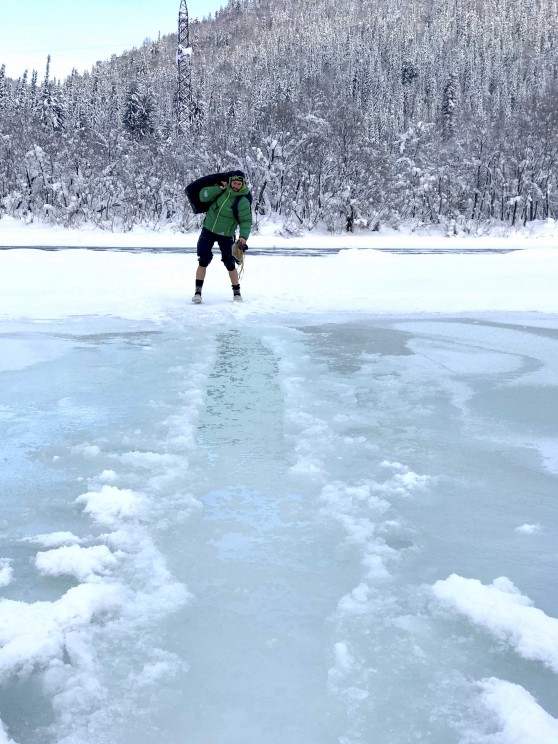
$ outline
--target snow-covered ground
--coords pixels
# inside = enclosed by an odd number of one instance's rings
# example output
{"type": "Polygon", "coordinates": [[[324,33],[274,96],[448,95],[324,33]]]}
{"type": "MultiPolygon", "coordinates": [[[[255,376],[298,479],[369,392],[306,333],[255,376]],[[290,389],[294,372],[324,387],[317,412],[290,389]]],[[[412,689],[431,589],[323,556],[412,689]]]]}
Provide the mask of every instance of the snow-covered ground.
{"type": "Polygon", "coordinates": [[[0,555],[0,743],[39,744],[350,744],[375,741],[384,744],[556,744],[558,740],[558,502],[558,256],[555,224],[540,225],[529,235],[450,239],[432,235],[311,236],[286,242],[269,231],[250,240],[241,305],[232,303],[228,278],[217,258],[209,268],[202,306],[192,306],[195,235],[76,233],[22,225],[0,219],[0,246],[27,246],[0,252],[0,426],[2,433],[0,555]],[[188,252],[132,252],[136,248],[190,248],[188,252]],[[30,247],[83,246],[73,250],[37,250],[30,247]],[[84,246],[126,248],[130,251],[86,250],[84,246]]]}
{"type": "MultiPolygon", "coordinates": [[[[273,225],[250,240],[243,290],[249,303],[236,311],[242,316],[288,312],[422,313],[427,312],[532,311],[551,314],[557,310],[558,225],[551,221],[511,237],[449,238],[440,235],[378,234],[339,236],[312,234],[290,240],[273,235],[273,225]],[[310,262],[304,252],[312,249],[323,250],[324,255],[310,262]],[[434,251],[425,255],[403,251],[434,251]],[[265,248],[268,255],[254,255],[265,248]],[[492,251],[511,251],[504,255],[492,251]]],[[[0,246],[84,247],[125,248],[130,252],[53,251],[17,250],[1,255],[0,291],[2,298],[0,318],[61,318],[70,315],[111,315],[131,319],[163,319],[174,312],[180,313],[193,287],[194,257],[176,250],[195,250],[197,235],[172,232],[115,234],[102,231],[65,231],[20,223],[8,218],[0,219],[0,246]],[[133,252],[133,248],[152,249],[152,253],[133,252]]],[[[207,312],[221,313],[229,292],[228,277],[217,260],[213,261],[204,292],[207,312]]]]}

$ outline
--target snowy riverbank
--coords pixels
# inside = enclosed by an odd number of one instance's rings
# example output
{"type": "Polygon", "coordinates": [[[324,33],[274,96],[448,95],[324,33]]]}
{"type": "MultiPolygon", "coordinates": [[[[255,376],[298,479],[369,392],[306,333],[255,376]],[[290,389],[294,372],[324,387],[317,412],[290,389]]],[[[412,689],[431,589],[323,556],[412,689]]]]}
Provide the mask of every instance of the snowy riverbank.
{"type": "MultiPolygon", "coordinates": [[[[336,235],[319,230],[293,237],[282,236],[280,226],[270,221],[260,221],[258,232],[250,238],[250,246],[254,248],[277,248],[286,250],[304,248],[344,249],[348,248],[387,249],[397,250],[411,247],[417,249],[461,250],[466,249],[493,249],[558,248],[558,223],[552,219],[544,222],[538,221],[514,230],[505,225],[495,225],[484,234],[468,235],[463,233],[450,237],[435,226],[397,231],[386,228],[378,232],[361,232],[336,235]]],[[[156,230],[138,228],[126,233],[112,232],[92,227],[80,229],[68,229],[40,224],[26,224],[19,220],[4,216],[0,221],[0,247],[29,247],[36,246],[53,247],[150,248],[167,248],[178,249],[195,247],[199,231],[184,233],[173,227],[156,230]]]]}
{"type": "MultiPolygon", "coordinates": [[[[242,286],[246,301],[239,314],[302,312],[400,313],[509,311],[558,312],[558,253],[553,224],[544,224],[533,236],[458,238],[428,237],[419,235],[325,236],[313,235],[291,240],[261,235],[249,240],[252,248],[271,247],[266,256],[248,252],[242,286]],[[413,250],[440,245],[440,252],[422,254],[390,252],[389,247],[413,250]],[[299,248],[330,248],[314,260],[306,260],[299,248]],[[462,253],[474,247],[475,255],[462,253]],[[287,256],[284,245],[293,246],[287,256]]],[[[196,262],[193,253],[196,237],[172,233],[139,233],[116,234],[87,230],[77,232],[25,225],[4,218],[0,223],[0,244],[7,246],[85,246],[125,248],[118,253],[91,250],[39,251],[28,248],[0,251],[0,318],[55,318],[70,315],[113,315],[130,319],[146,318],[159,319],[179,311],[190,298],[196,262]],[[156,251],[134,253],[134,248],[155,247],[190,247],[189,253],[156,251]]],[[[229,297],[228,276],[217,259],[210,267],[203,292],[207,309],[229,297]]]]}

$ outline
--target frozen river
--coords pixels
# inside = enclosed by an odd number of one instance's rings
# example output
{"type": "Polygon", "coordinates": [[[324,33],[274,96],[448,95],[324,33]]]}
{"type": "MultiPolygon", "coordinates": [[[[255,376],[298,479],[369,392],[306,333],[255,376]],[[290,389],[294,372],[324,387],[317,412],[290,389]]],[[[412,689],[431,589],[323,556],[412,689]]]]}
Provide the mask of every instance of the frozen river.
{"type": "Polygon", "coordinates": [[[233,306],[217,315],[203,305],[161,323],[78,317],[55,321],[0,323],[0,422],[2,441],[0,540],[0,713],[7,741],[28,744],[555,744],[558,740],[558,499],[558,317],[520,313],[455,316],[239,316],[233,306]]]}

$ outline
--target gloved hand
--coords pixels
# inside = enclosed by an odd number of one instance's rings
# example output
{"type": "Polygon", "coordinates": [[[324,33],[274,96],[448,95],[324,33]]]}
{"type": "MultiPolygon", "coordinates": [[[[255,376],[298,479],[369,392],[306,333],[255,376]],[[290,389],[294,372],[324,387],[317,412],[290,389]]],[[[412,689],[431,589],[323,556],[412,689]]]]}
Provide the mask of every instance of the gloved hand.
{"type": "Polygon", "coordinates": [[[244,257],[244,253],[248,248],[246,242],[238,240],[233,244],[232,253],[233,257],[237,264],[242,264],[244,257]]]}

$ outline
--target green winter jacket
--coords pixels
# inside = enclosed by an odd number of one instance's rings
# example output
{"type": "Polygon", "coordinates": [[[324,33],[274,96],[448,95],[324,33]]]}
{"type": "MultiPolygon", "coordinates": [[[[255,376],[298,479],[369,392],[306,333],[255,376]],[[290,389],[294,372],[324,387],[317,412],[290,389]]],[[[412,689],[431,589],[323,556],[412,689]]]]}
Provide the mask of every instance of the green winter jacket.
{"type": "Polygon", "coordinates": [[[200,193],[200,201],[205,202],[213,202],[208,210],[203,224],[205,228],[218,235],[233,237],[238,223],[240,232],[239,236],[247,240],[250,234],[252,223],[251,205],[247,198],[240,198],[237,205],[238,211],[238,222],[233,213],[233,204],[237,196],[242,196],[248,193],[249,189],[245,183],[237,193],[230,187],[230,178],[227,187],[223,190],[217,185],[203,188],[200,193]]]}

